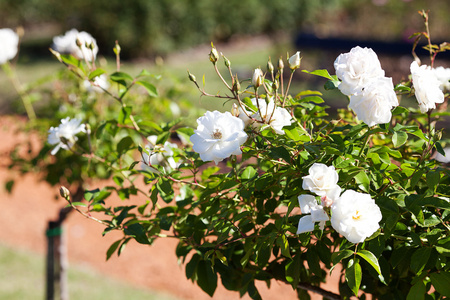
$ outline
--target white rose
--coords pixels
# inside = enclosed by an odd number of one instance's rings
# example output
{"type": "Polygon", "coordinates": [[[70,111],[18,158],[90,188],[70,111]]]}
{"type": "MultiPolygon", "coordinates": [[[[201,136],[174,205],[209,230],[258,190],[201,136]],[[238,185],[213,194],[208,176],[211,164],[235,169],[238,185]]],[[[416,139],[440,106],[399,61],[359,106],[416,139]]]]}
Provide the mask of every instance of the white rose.
{"type": "Polygon", "coordinates": [[[79,132],[86,132],[85,124],[80,125],[81,121],[80,119],[74,119],[70,120],[68,116],[67,118],[61,120],[61,123],[57,128],[51,127],[48,132],[49,133],[48,138],[48,143],[52,145],[57,145],[51,152],[52,155],[55,155],[59,150],[61,148],[68,150],[72,148],[75,143],[78,139],[76,136],[79,132]]]}
{"type": "Polygon", "coordinates": [[[143,161],[142,168],[151,172],[158,173],[160,172],[151,166],[162,166],[165,172],[171,172],[172,170],[177,168],[180,164],[176,162],[173,156],[174,154],[174,149],[179,148],[176,144],[166,141],[162,147],[158,147],[156,144],[157,136],[153,135],[148,137],[150,144],[147,144],[145,147],[146,152],[142,152],[142,157],[143,161]]]}
{"type": "Polygon", "coordinates": [[[341,189],[337,184],[339,178],[334,166],[327,166],[324,164],[318,163],[314,163],[309,170],[309,175],[303,177],[302,188],[310,191],[322,197],[325,196],[332,200],[338,198],[341,191],[341,189]]]}
{"type": "Polygon", "coordinates": [[[291,70],[294,70],[300,67],[301,58],[300,57],[300,51],[297,51],[296,54],[295,54],[289,58],[289,66],[291,70]]]}
{"type": "Polygon", "coordinates": [[[18,50],[19,36],[13,30],[8,28],[3,28],[5,29],[0,29],[0,65],[3,64],[12,59],[17,55],[18,50]]]}
{"type": "Polygon", "coordinates": [[[269,126],[278,134],[284,135],[283,127],[291,125],[292,117],[286,109],[276,106],[272,98],[270,98],[267,104],[265,99],[259,98],[257,102],[256,98],[251,99],[253,105],[257,108],[256,112],[247,111],[247,114],[242,111],[241,107],[239,117],[239,118],[243,120],[245,125],[251,124],[251,119],[246,115],[248,114],[253,118],[261,122],[262,123],[254,123],[258,126],[265,124],[269,126]]]}
{"type": "Polygon", "coordinates": [[[90,80],[84,80],[83,84],[87,91],[90,92],[102,93],[109,88],[110,84],[109,84],[107,76],[104,74],[102,74],[94,78],[93,82],[88,81],[90,80]]]}
{"type": "Polygon", "coordinates": [[[358,118],[368,125],[369,127],[378,124],[384,124],[390,122],[392,116],[391,109],[399,104],[394,89],[392,78],[381,77],[373,80],[367,84],[361,92],[351,96],[349,106],[356,114],[358,118]]]}
{"type": "Polygon", "coordinates": [[[440,87],[440,82],[433,73],[433,71],[425,65],[419,66],[417,62],[413,61],[410,66],[411,73],[413,86],[415,90],[415,95],[419,105],[420,111],[424,113],[432,109],[436,108],[436,103],[444,103],[444,95],[440,87]]]}
{"type": "Polygon", "coordinates": [[[338,56],[334,63],[337,77],[342,81],[338,87],[342,93],[349,96],[356,93],[360,92],[368,82],[375,78],[384,77],[385,72],[382,69],[376,53],[371,48],[362,48],[358,46],[351,49],[350,53],[345,53],[338,56]]]}
{"type": "Polygon", "coordinates": [[[450,68],[445,68],[441,66],[433,69],[432,68],[433,73],[440,83],[440,89],[443,91],[450,91],[450,68]]]}
{"type": "Polygon", "coordinates": [[[244,131],[244,122],[239,118],[232,116],[230,112],[222,113],[218,111],[207,111],[204,116],[197,119],[198,126],[194,134],[189,138],[193,144],[193,150],[200,154],[200,158],[204,161],[214,161],[216,164],[231,155],[237,155],[242,153],[240,147],[247,139],[247,135],[244,131]]]}
{"type": "Polygon", "coordinates": [[[314,226],[316,222],[319,222],[319,227],[322,231],[326,222],[330,219],[324,210],[322,206],[318,204],[314,196],[310,195],[299,195],[298,198],[299,204],[302,214],[311,214],[305,216],[300,219],[298,226],[297,235],[302,233],[307,232],[314,230],[314,226]]]}
{"type": "Polygon", "coordinates": [[[331,224],[334,229],[352,243],[360,243],[377,231],[379,227],[379,223],[382,219],[382,215],[380,210],[373,199],[367,194],[359,193],[352,190],[347,190],[342,194],[340,198],[335,201],[331,207],[331,224]]]}
{"type": "Polygon", "coordinates": [[[78,59],[85,59],[89,61],[95,60],[96,56],[98,52],[98,47],[96,41],[89,33],[85,32],[79,32],[75,29],[70,29],[72,30],[66,32],[65,35],[57,36],[53,38],[53,44],[52,48],[61,53],[67,54],[71,54],[78,59]],[[80,46],[77,45],[77,40],[82,45],[80,46]],[[90,49],[91,44],[93,49],[90,49]]]}

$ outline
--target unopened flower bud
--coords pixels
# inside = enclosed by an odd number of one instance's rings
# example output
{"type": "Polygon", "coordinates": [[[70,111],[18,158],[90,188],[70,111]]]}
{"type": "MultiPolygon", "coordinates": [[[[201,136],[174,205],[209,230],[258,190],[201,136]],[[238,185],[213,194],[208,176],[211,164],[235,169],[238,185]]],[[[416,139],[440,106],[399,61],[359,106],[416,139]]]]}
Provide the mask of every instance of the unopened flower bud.
{"type": "Polygon", "coordinates": [[[20,27],[17,27],[16,32],[20,39],[24,36],[25,32],[23,27],[22,26],[18,26],[20,27]]]}
{"type": "Polygon", "coordinates": [[[209,55],[210,61],[214,64],[218,61],[219,55],[216,49],[213,45],[212,43],[212,46],[211,51],[209,55]]]}
{"type": "Polygon", "coordinates": [[[113,50],[116,55],[119,55],[121,51],[121,48],[117,40],[116,40],[114,49],[113,50]]]}
{"type": "Polygon", "coordinates": [[[196,82],[196,77],[188,71],[187,70],[188,74],[189,80],[193,82],[196,82]]]}
{"type": "Polygon", "coordinates": [[[291,70],[295,70],[299,68],[300,67],[301,59],[300,55],[300,51],[297,51],[296,54],[295,54],[289,58],[289,66],[291,70]]]}
{"type": "Polygon", "coordinates": [[[62,186],[61,186],[59,190],[61,197],[62,197],[67,200],[70,201],[70,192],[66,187],[62,186]]]}
{"type": "Polygon", "coordinates": [[[252,83],[255,89],[262,85],[264,79],[263,78],[264,75],[263,74],[262,70],[259,68],[257,68],[256,70],[255,68],[252,79],[252,83]]]}
{"type": "Polygon", "coordinates": [[[284,63],[282,59],[282,57],[280,57],[278,61],[278,70],[283,70],[284,68],[284,63]]]}
{"type": "Polygon", "coordinates": [[[274,67],[271,61],[270,56],[269,59],[267,63],[267,66],[268,72],[272,74],[274,71],[274,67]]]}
{"type": "Polygon", "coordinates": [[[239,117],[239,109],[236,103],[233,103],[231,111],[231,114],[236,117],[239,117]]]}
{"type": "Polygon", "coordinates": [[[82,45],[82,42],[79,38],[78,36],[76,39],[76,44],[80,49],[82,45]]]}
{"type": "Polygon", "coordinates": [[[278,90],[279,86],[279,82],[277,79],[273,81],[272,84],[272,88],[274,91],[278,90]]]}
{"type": "Polygon", "coordinates": [[[223,56],[225,66],[228,68],[232,65],[231,64],[229,60],[229,58],[228,60],[225,56],[224,57],[222,53],[222,58],[223,56]]]}
{"type": "Polygon", "coordinates": [[[95,44],[92,42],[89,44],[87,44],[87,48],[91,50],[93,50],[95,48],[95,44]]]}
{"type": "Polygon", "coordinates": [[[91,128],[89,124],[85,124],[86,134],[90,135],[91,133],[91,128]]]}
{"type": "Polygon", "coordinates": [[[57,58],[59,62],[62,62],[61,54],[60,53],[56,51],[51,48],[49,48],[50,52],[57,58]]]}
{"type": "Polygon", "coordinates": [[[234,92],[239,92],[240,88],[241,88],[239,80],[237,74],[236,74],[234,78],[234,80],[232,88],[234,92]]]}

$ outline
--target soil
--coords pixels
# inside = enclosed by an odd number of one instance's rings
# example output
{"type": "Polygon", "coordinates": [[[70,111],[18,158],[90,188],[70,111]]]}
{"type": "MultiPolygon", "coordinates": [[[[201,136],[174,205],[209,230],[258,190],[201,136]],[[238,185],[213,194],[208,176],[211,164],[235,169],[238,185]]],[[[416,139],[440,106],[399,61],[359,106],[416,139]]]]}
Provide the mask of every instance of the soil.
{"type": "MultiPolygon", "coordinates": [[[[186,279],[184,266],[178,263],[175,253],[176,241],[168,239],[159,239],[151,247],[130,242],[119,258],[115,254],[110,260],[106,261],[106,252],[110,245],[121,237],[120,232],[112,232],[102,237],[104,226],[86,218],[75,212],[70,214],[66,221],[64,230],[68,243],[68,253],[69,265],[83,265],[93,269],[107,276],[113,277],[135,285],[168,294],[180,299],[211,299],[197,285],[186,279]]],[[[0,242],[18,248],[30,250],[42,255],[46,254],[46,243],[45,232],[49,221],[57,219],[59,211],[66,203],[58,194],[58,187],[52,187],[39,179],[39,174],[29,174],[22,176],[6,168],[9,160],[8,152],[20,141],[29,140],[36,144],[40,143],[35,136],[16,133],[18,124],[23,123],[16,117],[0,117],[0,154],[2,158],[0,165],[0,229],[0,242]],[[4,188],[4,183],[13,178],[16,182],[10,195],[4,188]]],[[[264,299],[297,299],[296,294],[291,287],[283,283],[273,281],[269,290],[264,282],[256,284],[264,299]]],[[[239,294],[225,289],[219,284],[213,299],[222,299],[226,300],[239,299],[239,294]]],[[[337,286],[337,278],[333,277],[324,288],[336,292],[337,286]]],[[[322,299],[320,295],[314,294],[312,299],[322,299]]],[[[336,270],[332,273],[337,277],[340,271],[336,270]]],[[[242,299],[251,299],[247,295],[242,299]]]]}

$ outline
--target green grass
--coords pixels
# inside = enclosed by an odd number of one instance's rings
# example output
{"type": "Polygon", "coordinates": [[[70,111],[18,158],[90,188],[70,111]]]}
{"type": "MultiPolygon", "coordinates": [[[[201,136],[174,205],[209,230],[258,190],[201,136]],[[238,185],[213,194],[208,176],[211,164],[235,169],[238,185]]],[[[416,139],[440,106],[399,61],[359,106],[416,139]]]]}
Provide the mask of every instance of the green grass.
{"type": "MultiPolygon", "coordinates": [[[[44,299],[45,295],[45,258],[41,255],[22,250],[18,250],[2,244],[0,244],[0,300],[44,299]]],[[[130,284],[106,277],[91,270],[84,268],[69,266],[68,278],[69,294],[70,299],[96,300],[104,300],[141,299],[150,300],[154,299],[163,300],[173,300],[176,298],[141,288],[135,287],[130,284]]]]}

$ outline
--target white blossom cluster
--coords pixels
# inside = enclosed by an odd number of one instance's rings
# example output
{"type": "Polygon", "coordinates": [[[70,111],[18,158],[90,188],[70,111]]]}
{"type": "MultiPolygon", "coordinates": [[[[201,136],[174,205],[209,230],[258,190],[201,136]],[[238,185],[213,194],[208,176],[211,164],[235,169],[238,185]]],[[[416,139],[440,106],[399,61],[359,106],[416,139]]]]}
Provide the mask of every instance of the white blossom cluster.
{"type": "Polygon", "coordinates": [[[391,120],[392,116],[391,109],[399,104],[394,89],[392,78],[386,77],[376,54],[372,49],[356,46],[349,53],[345,53],[338,56],[334,63],[337,77],[342,81],[338,87],[341,92],[350,97],[349,108],[355,112],[358,118],[369,126],[387,123],[391,120]]]}
{"type": "Polygon", "coordinates": [[[300,219],[298,226],[297,234],[308,232],[314,230],[315,223],[319,221],[319,228],[322,230],[329,219],[332,227],[349,241],[353,243],[360,243],[377,231],[382,217],[380,209],[372,198],[367,194],[357,192],[352,190],[348,190],[341,194],[341,189],[337,184],[339,178],[334,166],[328,166],[318,163],[314,163],[309,170],[309,175],[303,177],[303,181],[302,188],[310,191],[321,197],[321,204],[319,204],[314,196],[302,194],[298,198],[299,204],[302,214],[308,214],[300,219]],[[327,213],[327,210],[331,215],[331,219],[327,213]]]}
{"type": "Polygon", "coordinates": [[[68,150],[72,148],[78,139],[76,135],[81,132],[86,132],[85,124],[80,124],[81,120],[76,118],[71,120],[68,116],[67,118],[61,120],[61,124],[57,127],[51,127],[48,131],[49,135],[48,136],[48,143],[52,145],[57,145],[51,152],[52,155],[54,155],[58,152],[60,148],[68,150]]]}
{"type": "Polygon", "coordinates": [[[53,40],[53,44],[52,48],[57,51],[64,54],[69,54],[73,55],[76,59],[85,59],[88,61],[94,61],[98,52],[98,47],[95,39],[88,33],[83,31],[79,32],[79,31],[75,29],[71,29],[63,35],[54,37],[53,40]]]}
{"type": "Polygon", "coordinates": [[[249,111],[245,111],[241,108],[239,108],[239,118],[243,120],[246,126],[252,124],[255,126],[260,127],[264,125],[268,126],[274,130],[277,134],[284,135],[283,127],[291,125],[292,118],[288,111],[284,108],[276,106],[276,105],[272,98],[269,98],[268,103],[262,98],[252,98],[251,101],[253,105],[257,108],[256,112],[249,111]]]}
{"type": "Polygon", "coordinates": [[[420,111],[423,113],[427,112],[432,109],[436,108],[436,103],[444,103],[444,95],[441,89],[441,83],[436,76],[434,71],[430,68],[425,65],[419,66],[417,62],[413,61],[410,66],[412,83],[415,90],[415,95],[419,105],[420,111]]]}
{"type": "Polygon", "coordinates": [[[102,74],[94,78],[92,82],[88,80],[84,80],[83,85],[85,89],[89,92],[102,93],[110,87],[110,84],[106,75],[102,74]]]}
{"type": "Polygon", "coordinates": [[[142,169],[150,172],[157,173],[161,173],[153,166],[161,166],[165,172],[169,173],[180,165],[180,163],[175,161],[174,154],[174,149],[178,148],[177,144],[171,143],[166,141],[163,146],[156,146],[157,139],[157,135],[152,135],[147,138],[150,143],[145,146],[145,150],[142,154],[142,169]]]}
{"type": "Polygon", "coordinates": [[[445,68],[441,66],[440,67],[434,68],[432,70],[435,76],[438,80],[440,83],[440,89],[443,91],[450,91],[450,68],[445,68]]]}
{"type": "Polygon", "coordinates": [[[16,56],[18,51],[19,37],[16,32],[15,33],[12,29],[6,28],[0,30],[0,65],[3,64],[12,59],[16,56]]]}

